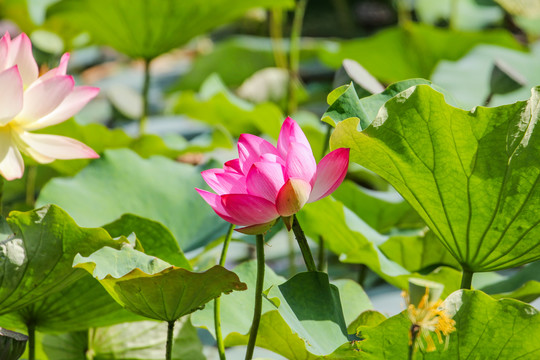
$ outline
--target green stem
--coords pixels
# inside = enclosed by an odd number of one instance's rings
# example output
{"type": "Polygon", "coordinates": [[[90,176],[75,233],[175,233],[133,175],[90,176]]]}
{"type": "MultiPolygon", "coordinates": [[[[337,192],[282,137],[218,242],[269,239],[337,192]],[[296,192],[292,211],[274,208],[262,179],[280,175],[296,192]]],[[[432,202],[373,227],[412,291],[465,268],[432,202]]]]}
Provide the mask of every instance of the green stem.
{"type": "Polygon", "coordinates": [[[361,264],[359,265],[358,276],[358,282],[363,288],[365,284],[365,280],[367,276],[367,271],[368,269],[366,265],[365,264],[361,264]]]}
{"type": "Polygon", "coordinates": [[[285,69],[287,68],[287,58],[286,53],[283,47],[283,10],[279,8],[271,9],[270,16],[270,34],[273,52],[274,60],[277,67],[285,69]]]}
{"type": "Polygon", "coordinates": [[[143,85],[142,94],[143,107],[141,116],[140,121],[139,135],[143,135],[145,133],[147,125],[149,112],[149,99],[148,94],[149,96],[150,82],[150,64],[153,59],[145,59],[144,66],[144,81],[143,85]]]}
{"type": "MultiPolygon", "coordinates": [[[[215,332],[217,344],[218,351],[220,360],[226,360],[225,348],[222,336],[220,314],[220,296],[214,300],[214,318],[215,332]]],[[[229,228],[224,241],[219,263],[220,266],[224,266],[228,249],[232,236],[235,225],[234,224],[230,224],[229,228]]]]}
{"type": "Polygon", "coordinates": [[[29,322],[28,324],[27,322],[28,340],[28,360],[35,360],[35,325],[33,322],[29,322]]]}
{"type": "Polygon", "coordinates": [[[318,265],[317,270],[322,272],[325,271],[326,263],[326,258],[325,249],[324,238],[321,236],[319,236],[318,251],[318,265]]]}
{"type": "Polygon", "coordinates": [[[293,215],[293,224],[292,228],[296,237],[296,239],[300,247],[304,261],[309,272],[310,271],[317,271],[313,257],[308,244],[304,233],[297,219],[296,215],[293,215]]]}
{"type": "Polygon", "coordinates": [[[407,4],[406,3],[407,0],[397,0],[397,5],[398,21],[399,25],[403,26],[406,24],[411,22],[412,20],[410,9],[409,9],[407,4]]]}
{"type": "Polygon", "coordinates": [[[297,272],[295,260],[296,258],[295,253],[294,236],[293,232],[289,231],[288,232],[288,252],[289,268],[289,272],[291,278],[297,272]]]}
{"type": "Polygon", "coordinates": [[[37,166],[29,166],[27,170],[26,189],[26,198],[25,200],[27,205],[33,208],[35,204],[35,189],[37,173],[37,166]]]}
{"type": "Polygon", "coordinates": [[[172,349],[174,340],[174,336],[173,336],[175,321],[168,321],[168,330],[167,334],[166,351],[166,360],[172,360],[172,349]]]}
{"type": "Polygon", "coordinates": [[[472,278],[474,273],[471,271],[467,270],[463,270],[463,272],[461,284],[461,289],[468,289],[470,290],[472,286],[472,278]]]}
{"type": "Polygon", "coordinates": [[[494,93],[492,92],[490,92],[484,101],[484,105],[485,107],[489,106],[489,105],[491,102],[494,95],[494,93]]]}
{"type": "Polygon", "coordinates": [[[257,265],[257,274],[255,294],[255,301],[254,312],[247,349],[245,360],[252,360],[255,345],[262,311],[262,295],[264,280],[265,263],[264,252],[264,235],[259,233],[256,237],[257,265]]]}
{"type": "Polygon", "coordinates": [[[408,356],[408,360],[412,360],[414,359],[415,349],[415,343],[417,339],[417,335],[418,335],[420,329],[418,325],[414,324],[410,328],[409,332],[410,331],[411,342],[409,346],[408,356]]]}
{"type": "Polygon", "coordinates": [[[300,42],[304,16],[307,3],[307,0],[297,0],[292,26],[290,42],[289,73],[289,86],[288,93],[289,91],[288,113],[291,114],[295,112],[298,105],[298,101],[295,89],[296,89],[296,84],[300,82],[299,70],[300,48],[300,42]]]}

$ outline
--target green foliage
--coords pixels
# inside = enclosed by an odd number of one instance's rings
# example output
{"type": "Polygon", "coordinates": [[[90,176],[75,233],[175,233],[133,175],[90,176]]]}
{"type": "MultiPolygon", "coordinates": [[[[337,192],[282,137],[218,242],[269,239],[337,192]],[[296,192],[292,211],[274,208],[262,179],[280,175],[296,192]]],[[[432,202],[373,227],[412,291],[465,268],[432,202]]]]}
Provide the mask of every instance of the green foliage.
{"type": "Polygon", "coordinates": [[[536,240],[539,229],[535,210],[539,204],[537,180],[540,172],[536,154],[540,145],[535,127],[538,117],[538,89],[534,89],[530,101],[496,108],[478,108],[470,113],[447,105],[442,95],[429,87],[420,85],[403,92],[386,103],[370,127],[363,132],[357,132],[358,120],[350,119],[338,124],[331,141],[332,147],[352,147],[351,159],[376,172],[391,183],[422,217],[464,269],[475,272],[509,268],[540,259],[540,250],[536,240]]]}
{"type": "Polygon", "coordinates": [[[84,272],[72,268],[73,259],[77,253],[88,255],[104,246],[120,247],[124,240],[113,240],[105,230],[99,229],[80,228],[63,210],[56,206],[52,205],[28,212],[12,212],[6,220],[11,230],[10,235],[2,230],[2,240],[0,244],[0,260],[2,267],[0,274],[0,314],[5,314],[22,308],[49,294],[62,289],[84,276],[84,272]]]}
{"type": "Polygon", "coordinates": [[[509,33],[503,30],[493,30],[478,32],[462,32],[434,27],[425,24],[409,23],[404,26],[395,27],[383,30],[371,37],[346,41],[338,44],[330,43],[320,54],[321,58],[325,63],[333,68],[338,68],[345,58],[356,60],[374,76],[385,83],[389,83],[412,78],[430,78],[432,71],[441,59],[456,60],[465,54],[476,45],[482,43],[498,45],[520,50],[522,46],[509,33]]]}
{"type": "Polygon", "coordinates": [[[116,0],[112,2],[105,0],[62,0],[50,7],[47,14],[49,18],[58,17],[90,33],[94,40],[102,44],[108,45],[131,57],[136,58],[152,59],[175,48],[185,44],[196,36],[228,23],[244,14],[247,10],[259,7],[289,7],[294,4],[289,0],[244,0],[232,2],[221,0],[209,0],[202,3],[194,0],[175,1],[169,0],[152,1],[148,0],[116,0]]]}
{"type": "MultiPolygon", "coordinates": [[[[453,318],[456,322],[456,331],[450,334],[448,350],[444,350],[444,345],[439,345],[437,351],[428,353],[417,352],[416,359],[469,359],[475,358],[490,359],[536,359],[540,353],[540,347],[537,342],[531,341],[540,331],[540,317],[534,308],[521,302],[509,299],[495,300],[480,291],[472,291],[462,290],[453,294],[445,300],[445,305],[450,313],[455,313],[453,318]]],[[[364,359],[390,359],[394,360],[407,359],[407,355],[409,339],[408,333],[411,323],[404,312],[389,319],[374,327],[361,327],[361,335],[365,340],[358,342],[359,352],[351,349],[344,350],[343,354],[351,354],[351,358],[364,359]]],[[[438,343],[437,337],[433,334],[434,342],[438,343]]]]}
{"type": "MultiPolygon", "coordinates": [[[[126,323],[113,326],[57,335],[46,335],[43,340],[44,350],[50,360],[86,360],[88,354],[92,354],[94,360],[108,360],[128,359],[133,360],[160,360],[164,359],[167,326],[161,322],[148,321],[133,323],[126,323]]],[[[196,330],[191,324],[188,316],[176,322],[174,334],[173,360],[204,360],[205,358],[202,352],[202,345],[198,337],[196,330]]]]}
{"type": "Polygon", "coordinates": [[[44,187],[37,201],[38,204],[54,203],[64,207],[82,226],[102,226],[119,218],[125,213],[129,213],[159,222],[168,228],[174,236],[182,249],[188,251],[203,245],[216,238],[227,230],[227,223],[218,219],[214,212],[194,190],[193,188],[206,186],[198,168],[161,157],[141,158],[129,149],[107,150],[102,158],[93,162],[73,178],[55,178],[44,187]]]}
{"type": "Polygon", "coordinates": [[[155,257],[150,256],[136,250],[131,245],[125,245],[121,250],[105,247],[86,257],[76,255],[73,266],[83,268],[96,277],[111,296],[120,304],[134,313],[154,319],[166,321],[174,321],[187,314],[194,312],[216,297],[234,290],[246,290],[246,285],[238,280],[237,275],[217,265],[203,273],[195,273],[188,270],[171,265],[155,257]]]}

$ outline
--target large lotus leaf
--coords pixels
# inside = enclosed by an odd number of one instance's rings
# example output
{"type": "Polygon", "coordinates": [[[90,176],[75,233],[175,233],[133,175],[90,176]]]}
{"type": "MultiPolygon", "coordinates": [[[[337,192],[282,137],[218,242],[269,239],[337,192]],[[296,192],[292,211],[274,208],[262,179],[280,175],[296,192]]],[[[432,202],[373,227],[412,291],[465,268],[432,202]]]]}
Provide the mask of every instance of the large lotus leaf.
{"type": "MultiPolygon", "coordinates": [[[[72,332],[59,335],[46,335],[43,339],[44,350],[50,360],[88,360],[87,354],[92,354],[92,359],[99,360],[115,360],[119,359],[142,360],[162,360],[165,355],[165,347],[167,335],[167,326],[161,322],[149,321],[135,322],[77,332],[72,332]]],[[[190,324],[189,316],[176,322],[174,332],[174,340],[172,352],[172,360],[204,360],[205,358],[202,352],[202,345],[197,335],[197,330],[190,324]]]]}
{"type": "Polygon", "coordinates": [[[202,2],[194,0],[185,0],[181,1],[169,0],[152,1],[148,0],[116,0],[112,3],[106,0],[62,0],[49,9],[48,16],[58,16],[77,25],[83,30],[87,30],[96,41],[111,46],[117,50],[130,56],[150,59],[183,45],[196,36],[204,33],[238,18],[248,10],[258,7],[289,7],[295,4],[290,0],[239,0],[232,3],[224,0],[210,0],[202,2]]]}
{"type": "Polygon", "coordinates": [[[183,250],[188,251],[205,244],[226,231],[228,224],[218,219],[214,212],[193,189],[206,186],[198,168],[157,156],[144,160],[128,149],[106,150],[103,157],[93,162],[73,178],[55,178],[44,187],[37,201],[38,204],[55,203],[66,209],[82,226],[100,226],[116,220],[125,213],[130,213],[157,221],[166,226],[175,237],[183,250]]]}
{"type": "Polygon", "coordinates": [[[296,275],[283,284],[272,287],[266,292],[268,299],[276,305],[279,313],[292,330],[304,341],[309,352],[316,355],[327,355],[348,341],[347,331],[338,288],[330,284],[326,273],[318,272],[304,272],[296,275]]]}
{"type": "Polygon", "coordinates": [[[412,208],[396,191],[392,189],[388,191],[377,191],[364,188],[352,181],[346,180],[340,186],[332,195],[336,199],[342,202],[347,208],[351,210],[371,227],[380,233],[386,233],[394,229],[417,229],[425,226],[424,222],[412,208]]]}
{"type": "Polygon", "coordinates": [[[77,253],[88,255],[104,246],[120,247],[124,240],[115,240],[103,229],[80,228],[70,216],[57,206],[52,205],[28,212],[11,212],[7,220],[12,232],[8,235],[3,234],[0,243],[0,314],[4,314],[20,309],[45,296],[54,292],[59,291],[84,276],[84,272],[72,268],[73,259],[77,253]]]}
{"type": "MultiPolygon", "coordinates": [[[[248,261],[237,266],[233,269],[243,283],[247,284],[247,291],[235,292],[221,298],[221,326],[224,339],[231,333],[248,334],[251,326],[253,315],[257,265],[255,261],[248,261]]],[[[203,310],[196,312],[192,315],[193,324],[198,327],[204,327],[215,336],[214,321],[214,304],[212,302],[207,304],[203,310]]],[[[265,276],[263,289],[268,289],[273,285],[283,283],[285,279],[275,274],[271,268],[265,267],[265,276]]],[[[262,314],[276,308],[268,301],[263,301],[262,314]]]]}
{"type": "MultiPolygon", "coordinates": [[[[140,320],[145,319],[121,307],[89,273],[82,278],[63,290],[46,296],[24,308],[0,318],[0,324],[19,329],[24,328],[26,323],[31,321],[39,332],[71,332],[93,327],[108,326],[123,322],[140,320]]],[[[164,260],[173,265],[191,270],[191,266],[185,258],[176,241],[169,231],[161,224],[147,219],[128,214],[123,216],[118,220],[104,227],[112,237],[127,236],[133,232],[137,234],[137,239],[148,255],[152,255],[164,260]]]]}
{"type": "Polygon", "coordinates": [[[48,295],[33,303],[23,308],[0,317],[0,324],[6,327],[24,329],[28,322],[32,322],[38,331],[45,333],[52,332],[68,332],[77,331],[93,327],[107,326],[124,322],[144,320],[144,318],[122,308],[91,275],[85,274],[82,278],[66,288],[48,295]]]}
{"type": "Polygon", "coordinates": [[[86,257],[76,255],[73,266],[83,268],[96,277],[107,291],[118,303],[134,313],[154,319],[166,321],[174,321],[183,316],[199,309],[212,299],[235,290],[246,290],[246,285],[239,280],[237,275],[220,266],[216,266],[202,273],[195,273],[182,268],[175,267],[159,259],[136,250],[131,245],[125,245],[121,250],[105,247],[86,257]]]}
{"type": "Polygon", "coordinates": [[[447,105],[442,95],[429,87],[420,85],[404,92],[387,102],[370,127],[362,132],[356,131],[358,120],[344,121],[338,124],[331,140],[332,147],[352,147],[351,159],[377,173],[391,183],[422,217],[431,229],[466,270],[476,272],[502,269],[516,266],[540,259],[540,245],[537,240],[540,230],[536,213],[540,204],[538,180],[540,176],[540,161],[537,155],[540,145],[539,132],[534,130],[538,117],[538,89],[534,89],[530,101],[494,108],[477,108],[470,113],[447,105]]]}
{"type": "MultiPolygon", "coordinates": [[[[535,308],[519,301],[509,299],[495,300],[489,296],[479,291],[460,290],[448,297],[445,302],[449,308],[453,308],[456,331],[450,335],[448,349],[444,351],[444,344],[438,346],[438,350],[430,353],[417,352],[416,359],[503,359],[507,360],[522,359],[537,359],[540,355],[540,344],[535,340],[540,334],[540,316],[535,308]]],[[[364,339],[356,344],[359,350],[353,350],[350,346],[342,348],[342,358],[407,360],[409,338],[408,334],[411,324],[405,311],[383,322],[379,326],[371,328],[362,328],[361,335],[364,339]]],[[[437,338],[432,335],[437,345],[437,338]]]]}
{"type": "Polygon", "coordinates": [[[342,262],[364,264],[389,283],[402,289],[408,289],[408,277],[419,277],[445,284],[444,296],[459,288],[461,273],[449,266],[440,266],[427,274],[415,272],[422,269],[431,269],[438,265],[443,264],[448,257],[444,252],[440,253],[440,246],[434,246],[424,242],[437,240],[425,237],[417,232],[409,236],[418,238],[412,241],[416,246],[412,248],[404,247],[410,241],[401,236],[394,238],[380,234],[371,228],[353,212],[340,202],[330,198],[325,198],[314,203],[308,204],[297,214],[299,221],[307,235],[314,239],[322,235],[329,250],[340,256],[342,262]],[[404,255],[397,250],[387,251],[392,258],[387,257],[383,250],[387,241],[398,244],[404,255]],[[409,271],[405,266],[415,266],[409,271]],[[404,259],[407,261],[402,264],[398,263],[404,259]]]}
{"type": "Polygon", "coordinates": [[[434,82],[448,90],[464,109],[469,109],[478,105],[483,105],[490,92],[490,79],[493,66],[496,60],[501,61],[520,75],[526,82],[523,87],[507,94],[496,94],[491,98],[490,106],[509,104],[519,100],[526,100],[530,95],[530,88],[540,83],[540,70],[537,65],[540,61],[540,44],[534,44],[531,53],[525,53],[502,47],[490,45],[480,45],[471,50],[467,55],[456,61],[441,61],[434,71],[432,78],[434,82]]]}
{"type": "Polygon", "coordinates": [[[429,78],[438,61],[445,59],[450,60],[457,60],[465,54],[476,45],[482,43],[498,45],[516,49],[522,48],[509,32],[501,30],[494,30],[478,32],[462,32],[430,26],[425,24],[409,23],[405,25],[383,30],[371,37],[345,41],[339,44],[331,43],[321,52],[321,59],[328,65],[334,68],[339,68],[343,60],[347,58],[355,60],[378,79],[386,83],[390,83],[411,78],[429,78]]]}
{"type": "Polygon", "coordinates": [[[191,118],[213,125],[225,126],[229,132],[235,136],[245,133],[261,132],[276,138],[280,129],[283,116],[281,111],[278,106],[272,103],[263,103],[255,105],[239,98],[227,89],[220,78],[215,74],[207,78],[203,84],[198,94],[192,91],[185,91],[181,93],[176,101],[174,108],[174,113],[187,115],[191,118]]]}
{"type": "Polygon", "coordinates": [[[125,214],[119,219],[103,227],[112,237],[127,236],[134,232],[137,238],[143,248],[145,253],[163,260],[175,266],[191,270],[191,266],[183,253],[174,237],[168,229],[160,223],[131,214],[125,214]]]}
{"type": "Polygon", "coordinates": [[[359,98],[354,87],[352,84],[346,85],[336,89],[330,93],[327,100],[329,107],[321,119],[334,127],[339,122],[351,117],[358,117],[360,120],[360,129],[364,129],[368,127],[375,118],[380,109],[384,103],[399,93],[413,86],[423,84],[427,85],[444,94],[448,102],[452,104],[455,102],[452,97],[447,91],[427,80],[421,79],[409,79],[394,83],[388,86],[383,92],[365,97],[359,98]]]}

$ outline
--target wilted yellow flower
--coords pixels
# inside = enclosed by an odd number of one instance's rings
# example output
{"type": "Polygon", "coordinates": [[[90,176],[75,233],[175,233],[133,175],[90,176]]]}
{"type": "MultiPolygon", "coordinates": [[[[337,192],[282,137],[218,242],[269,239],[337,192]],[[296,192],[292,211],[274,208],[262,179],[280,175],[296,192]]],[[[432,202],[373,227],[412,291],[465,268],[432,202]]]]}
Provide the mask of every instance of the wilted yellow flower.
{"type": "Polygon", "coordinates": [[[446,312],[442,300],[438,299],[443,289],[440,284],[425,281],[417,279],[411,279],[414,284],[410,283],[411,287],[411,292],[419,290],[419,286],[424,288],[424,294],[418,302],[414,301],[414,297],[404,292],[404,296],[406,300],[408,316],[412,324],[409,333],[409,345],[418,348],[418,347],[427,352],[435,351],[436,347],[432,337],[431,333],[435,333],[439,339],[439,344],[443,344],[443,335],[445,338],[445,350],[448,346],[449,334],[455,331],[455,322],[446,312]],[[431,295],[429,285],[433,285],[431,295]],[[433,287],[439,287],[434,289],[433,287]]]}

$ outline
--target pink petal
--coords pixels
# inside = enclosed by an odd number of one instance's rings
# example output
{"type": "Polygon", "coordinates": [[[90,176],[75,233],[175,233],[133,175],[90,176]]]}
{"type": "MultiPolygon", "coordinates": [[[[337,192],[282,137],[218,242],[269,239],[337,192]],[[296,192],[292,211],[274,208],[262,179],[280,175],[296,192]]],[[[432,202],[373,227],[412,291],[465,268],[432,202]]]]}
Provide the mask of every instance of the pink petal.
{"type": "Polygon", "coordinates": [[[23,86],[21,78],[18,71],[17,66],[14,66],[0,73],[0,126],[6,125],[8,123],[21,111],[23,104],[23,86]]]}
{"type": "Polygon", "coordinates": [[[98,94],[99,88],[84,86],[75,87],[54,110],[37,121],[24,124],[24,129],[29,131],[41,129],[50,126],[60,123],[72,117],[78,112],[92,99],[98,94]]]}
{"type": "Polygon", "coordinates": [[[196,188],[195,190],[199,193],[202,197],[211,207],[216,213],[219,216],[229,223],[234,223],[232,218],[228,214],[223,205],[220,196],[210,192],[196,188]]]}
{"type": "Polygon", "coordinates": [[[289,151],[290,143],[294,142],[302,144],[308,148],[312,148],[311,147],[305,135],[298,124],[291,118],[287,117],[284,122],[281,129],[279,134],[277,148],[280,155],[284,158],[286,158],[289,151]]]}
{"type": "Polygon", "coordinates": [[[349,161],[349,155],[350,149],[346,148],[340,148],[331,152],[320,161],[317,167],[317,176],[310,196],[308,202],[314,202],[331,194],[342,182],[347,172],[349,161]]]}
{"type": "Polygon", "coordinates": [[[17,179],[22,177],[24,172],[24,163],[21,155],[19,151],[13,142],[9,131],[0,131],[0,174],[7,180],[12,180],[17,179]]]}
{"type": "Polygon", "coordinates": [[[261,155],[268,153],[278,155],[277,149],[271,144],[267,141],[259,137],[249,134],[241,134],[238,143],[239,160],[242,171],[245,175],[249,171],[253,163],[260,160],[261,155]]]}
{"type": "Polygon", "coordinates": [[[246,183],[246,179],[244,175],[239,174],[235,172],[234,173],[228,172],[222,169],[210,169],[202,172],[201,174],[203,178],[206,182],[218,195],[229,194],[247,194],[246,183]]]}
{"type": "Polygon", "coordinates": [[[39,79],[41,81],[46,80],[55,76],[57,76],[66,75],[67,67],[70,56],[70,54],[68,53],[64,53],[61,59],[59,66],[50,70],[46,73],[40,76],[39,79]]]}
{"type": "Polygon", "coordinates": [[[233,223],[238,225],[245,226],[267,223],[279,217],[275,206],[272,202],[260,197],[247,194],[231,194],[221,196],[222,203],[226,211],[233,219],[233,223]]]}
{"type": "Polygon", "coordinates": [[[72,90],[74,86],[74,82],[72,76],[58,76],[53,78],[37,83],[29,88],[24,92],[24,99],[23,108],[18,118],[18,123],[26,128],[29,124],[38,120],[47,115],[60,105],[72,90]]]}
{"type": "Polygon", "coordinates": [[[285,180],[282,165],[277,163],[255,162],[251,168],[247,176],[247,190],[249,194],[264,198],[273,203],[275,203],[278,192],[285,183],[285,180]]]}
{"type": "Polygon", "coordinates": [[[286,160],[286,174],[288,178],[293,178],[302,179],[311,185],[314,183],[317,166],[311,148],[308,148],[302,144],[293,142],[289,146],[289,151],[286,160]]]}
{"type": "Polygon", "coordinates": [[[224,166],[224,170],[229,172],[233,172],[242,173],[242,171],[240,165],[239,159],[235,159],[225,162],[224,166]]]}
{"type": "Polygon", "coordinates": [[[311,191],[311,187],[310,184],[300,179],[290,179],[280,190],[277,197],[276,206],[279,214],[283,217],[287,217],[296,213],[304,206],[308,199],[311,191]]]}
{"type": "Polygon", "coordinates": [[[0,39],[0,70],[3,70],[9,67],[14,66],[9,64],[8,65],[9,55],[9,51],[11,43],[11,39],[10,35],[7,31],[4,36],[0,39]]]}
{"type": "Polygon", "coordinates": [[[24,86],[27,87],[38,78],[39,71],[38,70],[38,66],[33,56],[32,49],[32,45],[30,40],[26,34],[23,33],[12,40],[8,52],[9,57],[8,66],[13,65],[18,65],[19,70],[24,86]]]}
{"type": "Polygon", "coordinates": [[[71,159],[98,158],[99,156],[95,151],[79,141],[66,137],[54,135],[38,134],[34,134],[27,132],[22,132],[18,134],[18,145],[21,150],[22,151],[28,154],[40,163],[48,163],[55,159],[61,159],[66,160],[71,159]]]}

